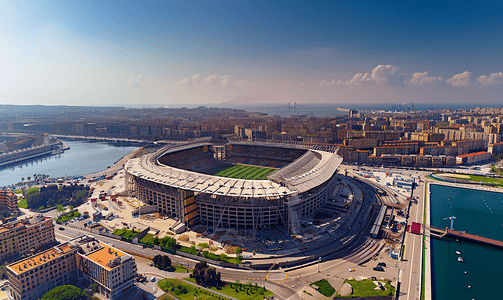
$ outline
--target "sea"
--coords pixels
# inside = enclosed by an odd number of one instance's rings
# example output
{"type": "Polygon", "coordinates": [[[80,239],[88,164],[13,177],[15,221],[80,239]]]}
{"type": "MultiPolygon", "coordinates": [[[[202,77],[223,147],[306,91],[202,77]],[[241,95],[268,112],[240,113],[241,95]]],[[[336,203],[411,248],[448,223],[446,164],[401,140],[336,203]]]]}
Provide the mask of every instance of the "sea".
{"type": "Polygon", "coordinates": [[[139,144],[137,145],[129,143],[93,142],[85,141],[64,141],[71,148],[63,153],[27,161],[18,164],[0,168],[0,187],[8,186],[20,182],[23,177],[26,181],[28,176],[33,177],[34,174],[46,174],[53,178],[83,175],[104,170],[113,164],[127,154],[139,148],[139,144]]]}
{"type": "MultiPolygon", "coordinates": [[[[474,243],[453,239],[432,239],[432,287],[433,299],[441,300],[448,299],[503,299],[500,288],[503,277],[503,250],[474,243]],[[458,262],[456,251],[460,251],[464,262],[458,262]]],[[[431,225],[439,227],[450,227],[449,217],[455,216],[454,229],[472,234],[503,241],[503,194],[499,193],[431,184],[430,188],[431,194],[431,225]]]]}

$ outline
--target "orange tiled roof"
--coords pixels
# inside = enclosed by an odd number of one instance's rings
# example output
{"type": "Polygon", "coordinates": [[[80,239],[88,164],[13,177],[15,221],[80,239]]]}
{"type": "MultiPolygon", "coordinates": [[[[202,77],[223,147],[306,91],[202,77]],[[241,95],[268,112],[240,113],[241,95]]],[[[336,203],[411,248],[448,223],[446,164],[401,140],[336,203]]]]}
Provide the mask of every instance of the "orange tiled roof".
{"type": "Polygon", "coordinates": [[[459,155],[456,157],[463,158],[477,156],[481,155],[488,154],[488,152],[482,151],[481,152],[471,153],[467,154],[459,155]]]}

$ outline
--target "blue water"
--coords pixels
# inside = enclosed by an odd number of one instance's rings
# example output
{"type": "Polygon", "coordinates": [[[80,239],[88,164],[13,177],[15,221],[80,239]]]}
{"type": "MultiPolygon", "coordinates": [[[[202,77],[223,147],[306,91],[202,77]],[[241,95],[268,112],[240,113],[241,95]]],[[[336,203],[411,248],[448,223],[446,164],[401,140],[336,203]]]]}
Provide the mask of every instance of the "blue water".
{"type": "Polygon", "coordinates": [[[87,174],[104,170],[113,164],[125,155],[139,148],[138,147],[129,145],[125,146],[118,143],[111,143],[79,141],[64,141],[71,148],[61,154],[46,157],[26,162],[13,166],[0,168],[0,187],[6,186],[20,182],[23,177],[27,180],[28,176],[33,177],[33,174],[46,174],[52,177],[61,177],[81,175],[87,174]]]}
{"type": "MultiPolygon", "coordinates": [[[[453,239],[432,239],[432,272],[433,298],[438,300],[449,299],[503,299],[499,290],[503,276],[503,250],[462,241],[460,242],[453,239]],[[461,263],[457,261],[458,255],[454,252],[459,250],[465,262],[461,263]]],[[[438,185],[431,185],[431,222],[433,226],[446,227],[450,225],[450,221],[443,218],[455,216],[454,229],[498,240],[503,240],[503,228],[502,224],[503,210],[503,194],[459,188],[455,188],[438,185]]]]}

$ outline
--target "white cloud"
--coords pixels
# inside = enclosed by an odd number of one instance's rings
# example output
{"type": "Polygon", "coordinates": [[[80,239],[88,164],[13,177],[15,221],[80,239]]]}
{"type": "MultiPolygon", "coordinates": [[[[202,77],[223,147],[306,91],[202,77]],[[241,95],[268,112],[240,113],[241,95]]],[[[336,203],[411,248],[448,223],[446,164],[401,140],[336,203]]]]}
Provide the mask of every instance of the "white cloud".
{"type": "Polygon", "coordinates": [[[333,81],[324,80],[317,82],[317,85],[322,86],[333,86],[337,84],[338,82],[333,79],[331,80],[333,81]]]}
{"type": "Polygon", "coordinates": [[[212,86],[217,86],[226,87],[232,77],[228,75],[222,76],[220,76],[216,73],[205,78],[201,80],[199,80],[200,75],[199,73],[189,77],[185,78],[181,81],[177,83],[178,85],[185,86],[190,86],[202,84],[207,86],[214,85],[212,86]]]}
{"type": "Polygon", "coordinates": [[[177,83],[178,85],[185,86],[192,86],[199,83],[199,78],[200,74],[199,73],[189,77],[185,78],[181,81],[177,83]]]}
{"type": "Polygon", "coordinates": [[[426,71],[422,73],[413,73],[412,77],[408,83],[413,85],[422,86],[446,86],[445,81],[443,77],[438,77],[428,76],[428,71],[426,71]]]}
{"type": "Polygon", "coordinates": [[[503,85],[503,72],[498,72],[500,73],[492,73],[489,77],[485,75],[481,75],[478,79],[478,80],[482,85],[483,86],[488,86],[503,85]]]}
{"type": "Polygon", "coordinates": [[[454,75],[452,78],[447,80],[447,82],[453,86],[460,87],[472,86],[475,83],[474,78],[472,72],[465,71],[465,72],[454,75]]]}
{"type": "Polygon", "coordinates": [[[145,75],[141,75],[141,74],[136,77],[133,76],[127,83],[130,85],[134,86],[138,86],[141,82],[145,80],[145,75]]]}
{"type": "Polygon", "coordinates": [[[392,65],[379,65],[373,69],[371,76],[375,83],[379,85],[383,84],[384,85],[404,85],[404,82],[406,75],[401,72],[401,67],[392,65]]]}
{"type": "Polygon", "coordinates": [[[350,85],[370,84],[374,84],[375,80],[375,79],[369,76],[368,73],[363,74],[361,73],[356,73],[351,80],[343,82],[341,81],[339,81],[339,85],[343,84],[350,85]]]}
{"type": "MultiPolygon", "coordinates": [[[[404,81],[406,76],[405,74],[401,72],[401,67],[392,65],[379,65],[373,69],[371,75],[367,73],[356,73],[351,80],[347,80],[345,81],[341,80],[337,81],[337,85],[355,85],[355,86],[363,84],[391,85],[405,85],[404,81]]],[[[335,80],[330,81],[332,82],[320,81],[318,85],[326,85],[328,86],[335,85],[335,80]]]]}

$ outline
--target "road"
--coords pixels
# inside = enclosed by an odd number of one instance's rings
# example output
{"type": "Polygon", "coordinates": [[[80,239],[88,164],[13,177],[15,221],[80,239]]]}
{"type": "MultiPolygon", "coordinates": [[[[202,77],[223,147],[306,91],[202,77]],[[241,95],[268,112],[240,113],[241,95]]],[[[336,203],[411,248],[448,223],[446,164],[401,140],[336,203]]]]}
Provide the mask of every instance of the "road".
{"type": "MultiPolygon", "coordinates": [[[[413,300],[420,299],[421,291],[422,244],[423,236],[406,232],[404,243],[404,251],[403,260],[400,264],[400,268],[402,269],[401,284],[399,299],[413,300]]],[[[415,202],[411,202],[409,212],[408,225],[412,224],[412,222],[423,223],[424,199],[424,182],[419,182],[419,186],[414,189],[413,197],[418,197],[417,204],[415,202]]]]}

